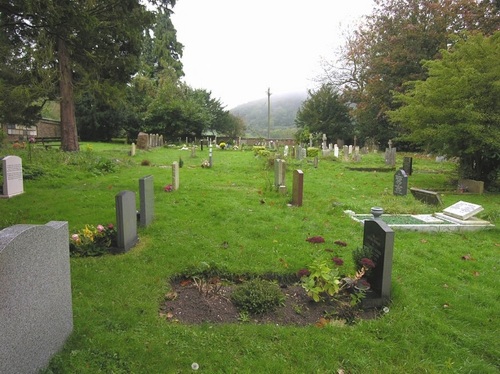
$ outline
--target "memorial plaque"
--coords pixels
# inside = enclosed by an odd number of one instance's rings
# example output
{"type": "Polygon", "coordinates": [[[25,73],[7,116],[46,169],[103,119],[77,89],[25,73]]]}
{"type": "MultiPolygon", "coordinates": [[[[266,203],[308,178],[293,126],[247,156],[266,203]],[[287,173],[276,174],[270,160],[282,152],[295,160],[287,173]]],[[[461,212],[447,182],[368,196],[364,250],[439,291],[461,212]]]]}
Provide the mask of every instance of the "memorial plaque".
{"type": "Polygon", "coordinates": [[[469,203],[462,201],[460,201],[444,209],[443,212],[445,215],[456,218],[462,220],[466,220],[472,217],[478,213],[484,210],[482,206],[480,205],[469,203]]]}

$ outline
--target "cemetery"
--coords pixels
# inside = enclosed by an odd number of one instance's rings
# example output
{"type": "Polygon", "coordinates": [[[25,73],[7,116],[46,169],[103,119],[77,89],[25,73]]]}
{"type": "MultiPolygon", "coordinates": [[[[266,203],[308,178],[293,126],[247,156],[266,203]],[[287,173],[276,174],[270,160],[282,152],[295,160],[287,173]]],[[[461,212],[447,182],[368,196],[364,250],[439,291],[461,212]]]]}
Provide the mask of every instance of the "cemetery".
{"type": "Polygon", "coordinates": [[[225,149],[192,145],[167,146],[155,134],[153,142],[144,135],[140,145],[84,143],[79,154],[69,155],[53,149],[36,148],[30,160],[26,149],[2,149],[2,186],[4,198],[0,200],[0,323],[3,335],[0,351],[0,371],[45,372],[191,372],[194,361],[202,372],[494,372],[498,369],[497,314],[499,305],[496,277],[499,248],[500,199],[498,192],[475,188],[473,181],[461,181],[468,191],[458,188],[453,161],[436,162],[434,156],[400,153],[394,145],[384,151],[364,153],[349,145],[311,156],[305,147],[288,145],[269,149],[225,149]],[[104,251],[74,252],[78,245],[95,245],[99,239],[104,251]],[[405,230],[404,226],[429,226],[405,230]],[[431,203],[437,194],[441,204],[431,203]],[[22,326],[15,327],[16,315],[22,326]]]}

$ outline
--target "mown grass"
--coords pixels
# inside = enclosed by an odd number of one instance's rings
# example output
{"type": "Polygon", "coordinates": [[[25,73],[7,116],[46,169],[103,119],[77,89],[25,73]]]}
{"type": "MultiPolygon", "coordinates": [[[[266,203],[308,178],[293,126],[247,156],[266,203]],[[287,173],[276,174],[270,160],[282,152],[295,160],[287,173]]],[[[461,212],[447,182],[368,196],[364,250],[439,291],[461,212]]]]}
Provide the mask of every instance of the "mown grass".
{"type": "MultiPolygon", "coordinates": [[[[353,326],[303,327],[244,324],[187,326],[168,322],[158,316],[158,307],[169,287],[168,278],[204,261],[221,265],[235,273],[291,273],[308,265],[317,252],[329,248],[346,261],[345,267],[352,267],[351,251],[362,244],[362,227],[342,212],[347,209],[367,214],[372,206],[382,206],[387,213],[431,213],[436,209],[418,202],[411,196],[392,196],[393,172],[364,172],[347,169],[354,167],[386,168],[381,154],[367,155],[357,164],[321,158],[318,169],[306,161],[288,160],[287,183],[290,193],[294,168],[304,170],[304,198],[302,207],[288,207],[290,196],[279,195],[272,187],[274,176],[265,159],[257,158],[249,151],[214,151],[213,169],[201,169],[201,162],[209,156],[207,148],[191,159],[190,152],[164,148],[139,152],[133,159],[124,145],[95,143],[83,146],[79,155],[67,155],[56,151],[34,150],[30,162],[27,151],[18,150],[26,170],[41,170],[36,178],[25,180],[25,193],[9,200],[0,200],[0,227],[21,223],[43,224],[51,220],[68,220],[71,233],[90,224],[115,222],[114,196],[123,189],[138,191],[138,178],[153,174],[155,182],[155,219],[151,226],[139,229],[140,242],[134,249],[123,255],[71,259],[74,318],[74,331],[61,353],[52,360],[46,373],[191,373],[191,362],[198,362],[202,373],[335,373],[340,369],[350,373],[498,373],[500,367],[498,338],[500,301],[498,295],[500,196],[496,194],[473,195],[456,193],[454,165],[414,154],[414,173],[409,180],[409,186],[441,191],[445,207],[461,200],[483,205],[485,211],[479,215],[496,223],[495,229],[465,233],[396,232],[393,269],[393,297],[389,313],[375,320],[361,321],[353,326]],[[180,190],[169,193],[162,188],[171,182],[171,164],[181,157],[185,161],[180,173],[180,190]],[[308,236],[322,235],[327,243],[313,245],[304,241],[308,236]],[[336,246],[334,240],[347,241],[347,248],[336,246]],[[142,160],[148,160],[151,166],[141,166],[142,160]],[[461,258],[470,253],[471,261],[461,258]]],[[[398,155],[398,165],[402,165],[402,155],[398,155]]]]}

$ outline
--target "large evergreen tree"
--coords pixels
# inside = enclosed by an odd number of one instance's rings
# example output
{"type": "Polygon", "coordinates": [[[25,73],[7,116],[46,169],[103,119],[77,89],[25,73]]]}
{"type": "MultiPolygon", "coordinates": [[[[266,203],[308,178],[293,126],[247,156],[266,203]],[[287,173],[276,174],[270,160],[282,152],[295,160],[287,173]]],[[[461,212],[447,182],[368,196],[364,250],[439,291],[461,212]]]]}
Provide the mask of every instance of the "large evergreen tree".
{"type": "MultiPolygon", "coordinates": [[[[62,149],[66,151],[79,151],[78,137],[75,117],[74,90],[92,85],[98,90],[105,91],[107,87],[128,81],[131,75],[138,70],[144,30],[154,19],[153,14],[138,0],[112,0],[105,2],[97,2],[86,0],[69,1],[53,0],[26,0],[22,1],[0,0],[0,28],[5,35],[0,41],[2,51],[8,52],[8,59],[3,59],[2,72],[14,66],[20,66],[24,73],[30,75],[33,86],[26,89],[38,92],[30,96],[29,100],[54,96],[60,98],[61,119],[62,149]],[[41,82],[47,83],[47,79],[51,80],[53,90],[42,91],[36,83],[41,82]]],[[[157,0],[149,1],[165,11],[175,4],[175,0],[157,0]]]]}

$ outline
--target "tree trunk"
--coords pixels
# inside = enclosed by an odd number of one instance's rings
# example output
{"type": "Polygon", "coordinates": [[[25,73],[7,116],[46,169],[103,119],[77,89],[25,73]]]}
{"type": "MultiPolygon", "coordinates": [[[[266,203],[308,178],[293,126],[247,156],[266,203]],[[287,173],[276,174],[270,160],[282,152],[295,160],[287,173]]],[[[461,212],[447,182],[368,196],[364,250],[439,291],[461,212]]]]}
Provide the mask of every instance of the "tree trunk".
{"type": "Polygon", "coordinates": [[[76,123],[73,91],[72,70],[71,70],[69,54],[65,41],[60,37],[58,40],[58,48],[59,70],[60,75],[59,79],[60,93],[61,140],[62,151],[79,151],[79,147],[76,123]]]}

